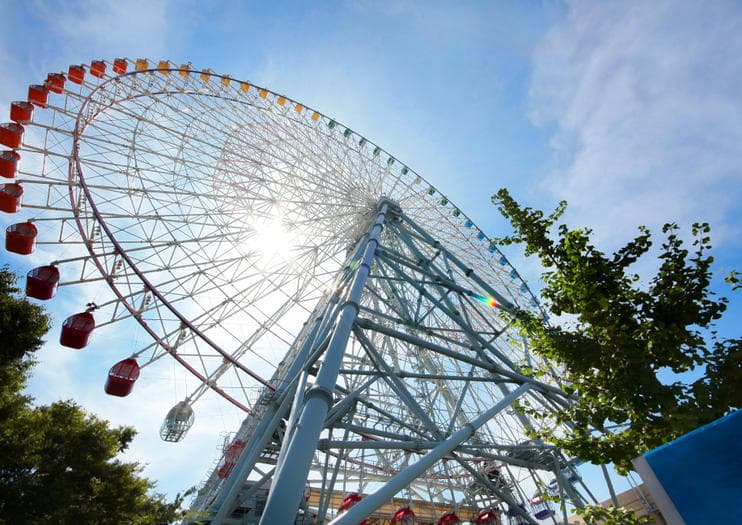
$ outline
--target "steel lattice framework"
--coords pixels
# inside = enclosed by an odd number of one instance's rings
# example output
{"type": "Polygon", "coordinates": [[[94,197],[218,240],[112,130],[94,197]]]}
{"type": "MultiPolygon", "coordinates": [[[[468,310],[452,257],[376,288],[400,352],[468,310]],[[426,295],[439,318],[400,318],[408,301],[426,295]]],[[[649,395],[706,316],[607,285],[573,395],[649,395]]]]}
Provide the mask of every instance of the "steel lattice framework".
{"type": "MultiPolygon", "coordinates": [[[[306,484],[321,495],[312,512],[322,517],[335,515],[329,505],[340,481],[369,496],[332,523],[356,523],[397,494],[459,508],[460,514],[493,507],[535,524],[528,505],[534,490],[544,492],[553,477],[552,493],[578,507],[591,497],[560,451],[526,437],[533,424],[516,406],[522,400],[550,412],[568,403],[554,371],[536,380],[528,371],[550,367],[529,352],[527,340],[511,325],[515,308],[538,308],[535,299],[515,269],[473,222],[433,186],[382,148],[333,119],[288,98],[247,82],[162,61],[155,65],[141,60],[105,63],[105,72],[68,83],[26,125],[16,182],[24,187],[23,214],[38,227],[38,244],[54,244],[63,285],[103,282],[112,290],[110,300],[94,306],[98,327],[134,318],[153,340],[134,354],[144,368],[166,355],[175,359],[197,377],[199,385],[182,403],[188,409],[210,388],[247,413],[234,439],[245,447],[227,471],[213,472],[193,505],[216,523],[224,522],[261,486],[272,483],[263,523],[288,523],[295,518],[306,484]]],[[[162,434],[164,439],[181,440],[186,430],[162,434]]]]}

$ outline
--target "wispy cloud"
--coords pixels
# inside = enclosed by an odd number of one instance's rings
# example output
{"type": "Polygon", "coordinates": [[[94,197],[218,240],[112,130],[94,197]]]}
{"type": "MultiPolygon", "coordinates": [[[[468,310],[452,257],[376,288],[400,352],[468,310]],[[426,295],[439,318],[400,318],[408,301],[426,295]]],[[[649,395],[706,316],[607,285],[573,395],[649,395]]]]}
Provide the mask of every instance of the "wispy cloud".
{"type": "MultiPolygon", "coordinates": [[[[168,0],[135,0],[124,2],[119,2],[112,0],[80,0],[73,2],[51,3],[39,3],[38,15],[48,24],[49,30],[55,33],[74,48],[83,42],[89,52],[99,53],[114,50],[127,49],[131,52],[148,51],[155,54],[163,53],[170,24],[168,0]]],[[[89,57],[83,56],[84,61],[89,57]]]]}
{"type": "Polygon", "coordinates": [[[553,127],[554,167],[544,187],[554,197],[565,198],[572,204],[572,221],[595,226],[599,236],[622,242],[639,223],[655,226],[666,221],[692,222],[705,219],[716,225],[715,240],[732,243],[742,227],[734,213],[742,196],[742,170],[739,161],[742,150],[742,94],[738,87],[742,76],[742,11],[736,2],[590,2],[570,1],[567,14],[546,35],[534,55],[534,70],[530,93],[530,118],[539,125],[553,127]]]}

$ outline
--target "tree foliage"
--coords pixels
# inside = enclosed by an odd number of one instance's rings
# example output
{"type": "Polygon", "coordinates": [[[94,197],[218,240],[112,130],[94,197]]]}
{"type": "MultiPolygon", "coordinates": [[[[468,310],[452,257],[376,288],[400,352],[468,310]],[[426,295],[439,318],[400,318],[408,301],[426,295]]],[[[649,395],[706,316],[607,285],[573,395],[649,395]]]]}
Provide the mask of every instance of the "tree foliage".
{"type": "Polygon", "coordinates": [[[41,345],[49,324],[43,309],[17,296],[14,275],[4,267],[0,272],[0,339],[3,343],[0,367],[0,524],[47,524],[167,524],[179,518],[182,499],[179,495],[173,502],[166,502],[162,495],[152,493],[154,483],[141,476],[141,466],[116,459],[117,455],[126,449],[135,435],[132,427],[111,428],[107,422],[87,413],[72,401],[57,402],[47,406],[33,407],[30,398],[21,393],[34,360],[33,354],[41,345]]]}
{"type": "Polygon", "coordinates": [[[567,207],[563,201],[551,215],[518,204],[503,188],[492,199],[515,232],[501,243],[524,243],[526,255],[538,255],[545,269],[543,295],[546,308],[566,321],[552,327],[530,312],[517,311],[518,323],[528,331],[534,351],[558,364],[567,393],[574,394],[577,401],[552,417],[572,427],[570,435],[556,435],[548,415],[531,409],[532,416],[543,419],[539,436],[584,459],[597,463],[614,462],[621,471],[631,469],[631,459],[674,438],[724,415],[731,409],[742,406],[742,339],[718,339],[712,325],[723,315],[728,301],[710,291],[712,257],[708,224],[693,225],[691,252],[685,247],[676,224],[665,224],[657,272],[645,285],[631,269],[653,246],[649,229],[640,226],[638,236],[609,256],[592,245],[590,229],[569,229],[565,224],[554,226],[567,207]],[[690,371],[701,372],[700,378],[684,383],[683,374],[690,371]]]}
{"type": "Polygon", "coordinates": [[[655,522],[650,516],[637,517],[633,511],[619,507],[603,507],[599,505],[590,505],[576,510],[576,514],[580,516],[587,525],[647,525],[655,522]]]}
{"type": "Polygon", "coordinates": [[[43,342],[42,338],[49,328],[49,320],[42,308],[22,298],[17,295],[21,290],[16,287],[16,277],[5,267],[0,270],[0,336],[3,344],[0,348],[0,352],[3,362],[20,359],[39,349],[43,342]]]}
{"type": "Polygon", "coordinates": [[[0,269],[0,416],[0,422],[6,421],[29,402],[29,398],[20,394],[25,385],[27,375],[34,362],[33,353],[40,348],[43,342],[42,338],[49,328],[49,320],[42,308],[16,296],[20,291],[15,285],[15,276],[5,267],[0,269]]]}

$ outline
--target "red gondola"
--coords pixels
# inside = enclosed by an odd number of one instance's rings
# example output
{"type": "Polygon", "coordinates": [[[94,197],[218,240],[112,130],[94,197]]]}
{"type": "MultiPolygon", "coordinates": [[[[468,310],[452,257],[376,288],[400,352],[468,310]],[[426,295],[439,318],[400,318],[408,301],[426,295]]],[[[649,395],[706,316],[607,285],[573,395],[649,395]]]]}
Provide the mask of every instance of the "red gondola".
{"type": "Polygon", "coordinates": [[[92,61],[91,65],[90,70],[91,75],[97,78],[103,78],[106,70],[106,65],[104,61],[100,60],[95,60],[97,61],[92,61]]]}
{"type": "Polygon", "coordinates": [[[7,178],[14,178],[17,170],[17,164],[20,159],[20,155],[16,152],[11,150],[5,150],[0,153],[0,176],[7,178]]]}
{"type": "Polygon", "coordinates": [[[413,525],[416,523],[415,514],[409,507],[402,507],[395,513],[391,522],[391,525],[413,525]]]}
{"type": "Polygon", "coordinates": [[[30,85],[28,93],[28,102],[40,107],[45,108],[47,104],[49,92],[44,86],[40,85],[30,85]]]}
{"type": "Polygon", "coordinates": [[[78,84],[82,84],[84,79],[85,73],[85,68],[81,65],[70,65],[68,72],[68,76],[70,81],[78,84]]]}
{"type": "Polygon", "coordinates": [[[116,74],[122,74],[126,73],[128,64],[126,60],[124,59],[114,59],[113,69],[116,74]]]}
{"type": "Polygon", "coordinates": [[[38,299],[47,300],[53,297],[57,289],[60,277],[58,269],[54,266],[42,266],[33,269],[27,273],[26,290],[26,296],[38,299]]]}
{"type": "Polygon", "coordinates": [[[22,141],[24,132],[24,127],[16,122],[6,123],[0,124],[0,144],[1,144],[14,149],[19,147],[22,141]]]}
{"type": "Polygon", "coordinates": [[[10,110],[10,119],[20,124],[25,124],[31,121],[33,113],[34,106],[30,103],[26,101],[15,101],[11,103],[10,110]]]}
{"type": "Polygon", "coordinates": [[[5,246],[7,251],[23,255],[27,255],[33,252],[38,231],[34,224],[30,222],[24,222],[11,225],[6,230],[5,246]]]}
{"type": "MultiPolygon", "coordinates": [[[[357,493],[349,493],[345,498],[338,509],[338,515],[345,513],[349,509],[362,500],[362,497],[357,493]]],[[[369,525],[368,519],[364,519],[359,525],[369,525]]]]}
{"type": "Polygon", "coordinates": [[[23,189],[21,185],[16,183],[8,183],[0,187],[0,211],[3,211],[7,213],[15,213],[17,210],[23,194],[23,189]]]}
{"type": "Polygon", "coordinates": [[[85,347],[88,343],[90,335],[95,327],[95,321],[93,315],[88,312],[83,312],[72,315],[65,320],[63,324],[60,339],[60,345],[71,348],[80,349],[85,347]]]}
{"type": "Polygon", "coordinates": [[[338,509],[339,512],[344,512],[351,508],[357,503],[363,499],[358,493],[349,493],[345,498],[338,509]]]}
{"type": "Polygon", "coordinates": [[[457,515],[453,512],[450,512],[445,514],[438,520],[437,525],[460,525],[461,522],[457,515]]]}
{"type": "Polygon", "coordinates": [[[132,392],[134,384],[138,378],[140,373],[140,369],[135,358],[127,358],[115,364],[109,371],[108,378],[105,385],[105,392],[110,395],[124,397],[132,392]]]}
{"type": "Polygon", "coordinates": [[[47,79],[45,83],[45,87],[50,91],[58,94],[62,94],[66,80],[65,76],[60,73],[50,73],[47,77],[47,79]]]}
{"type": "Polygon", "coordinates": [[[218,471],[218,477],[221,479],[226,479],[233,469],[246,446],[246,442],[237,438],[228,448],[224,455],[224,463],[218,471]]]}
{"type": "Polygon", "coordinates": [[[499,514],[494,510],[490,509],[484,511],[479,514],[475,521],[475,525],[500,525],[499,514]]]}

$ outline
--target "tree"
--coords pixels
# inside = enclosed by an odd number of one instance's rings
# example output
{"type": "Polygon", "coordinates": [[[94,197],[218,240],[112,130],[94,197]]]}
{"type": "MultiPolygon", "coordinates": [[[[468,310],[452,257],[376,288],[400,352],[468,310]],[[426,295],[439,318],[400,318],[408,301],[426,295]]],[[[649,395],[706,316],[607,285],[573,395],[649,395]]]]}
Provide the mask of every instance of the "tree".
{"type": "Polygon", "coordinates": [[[585,523],[589,525],[646,525],[655,522],[650,516],[637,517],[633,511],[619,507],[603,507],[599,505],[590,505],[576,510],[576,514],[580,516],[585,523]]]}
{"type": "Polygon", "coordinates": [[[0,270],[0,342],[0,412],[0,421],[5,421],[30,399],[19,394],[25,385],[28,372],[34,362],[32,354],[42,346],[42,338],[49,328],[49,320],[41,308],[16,296],[20,291],[15,285],[15,276],[5,267],[0,270]]]}
{"type": "MultiPolygon", "coordinates": [[[[620,472],[629,470],[633,458],[742,406],[742,339],[719,339],[712,327],[726,309],[727,298],[717,298],[709,288],[711,280],[710,229],[706,223],[692,226],[692,253],[686,249],[675,224],[665,224],[657,273],[643,286],[631,266],[648,253],[652,244],[649,229],[640,226],[638,236],[608,257],[591,243],[589,229],[573,229],[561,223],[552,238],[553,227],[567,207],[563,201],[551,215],[518,204],[504,188],[492,200],[513,228],[514,234],[500,241],[505,244],[524,243],[526,255],[537,255],[545,269],[543,274],[545,307],[562,322],[552,327],[531,312],[521,310],[516,313],[517,322],[529,334],[533,351],[557,364],[566,393],[573,395],[576,401],[553,416],[556,421],[571,426],[570,434],[557,434],[552,420],[534,407],[521,407],[542,423],[536,433],[582,459],[596,463],[614,462],[620,472]],[[701,372],[701,377],[690,382],[683,381],[684,372],[701,372]]],[[[734,272],[728,280],[734,284],[734,272]]]]}
{"type": "Polygon", "coordinates": [[[0,484],[0,524],[28,523],[111,524],[163,524],[172,522],[180,516],[181,495],[168,504],[161,494],[153,494],[154,483],[141,476],[142,467],[136,463],[122,462],[115,457],[125,450],[136,434],[132,427],[111,428],[107,422],[87,413],[72,401],[57,402],[47,406],[33,407],[30,398],[21,393],[34,360],[33,354],[41,345],[50,322],[42,309],[17,296],[14,275],[6,268],[0,269],[0,338],[3,342],[0,366],[0,484]]]}

